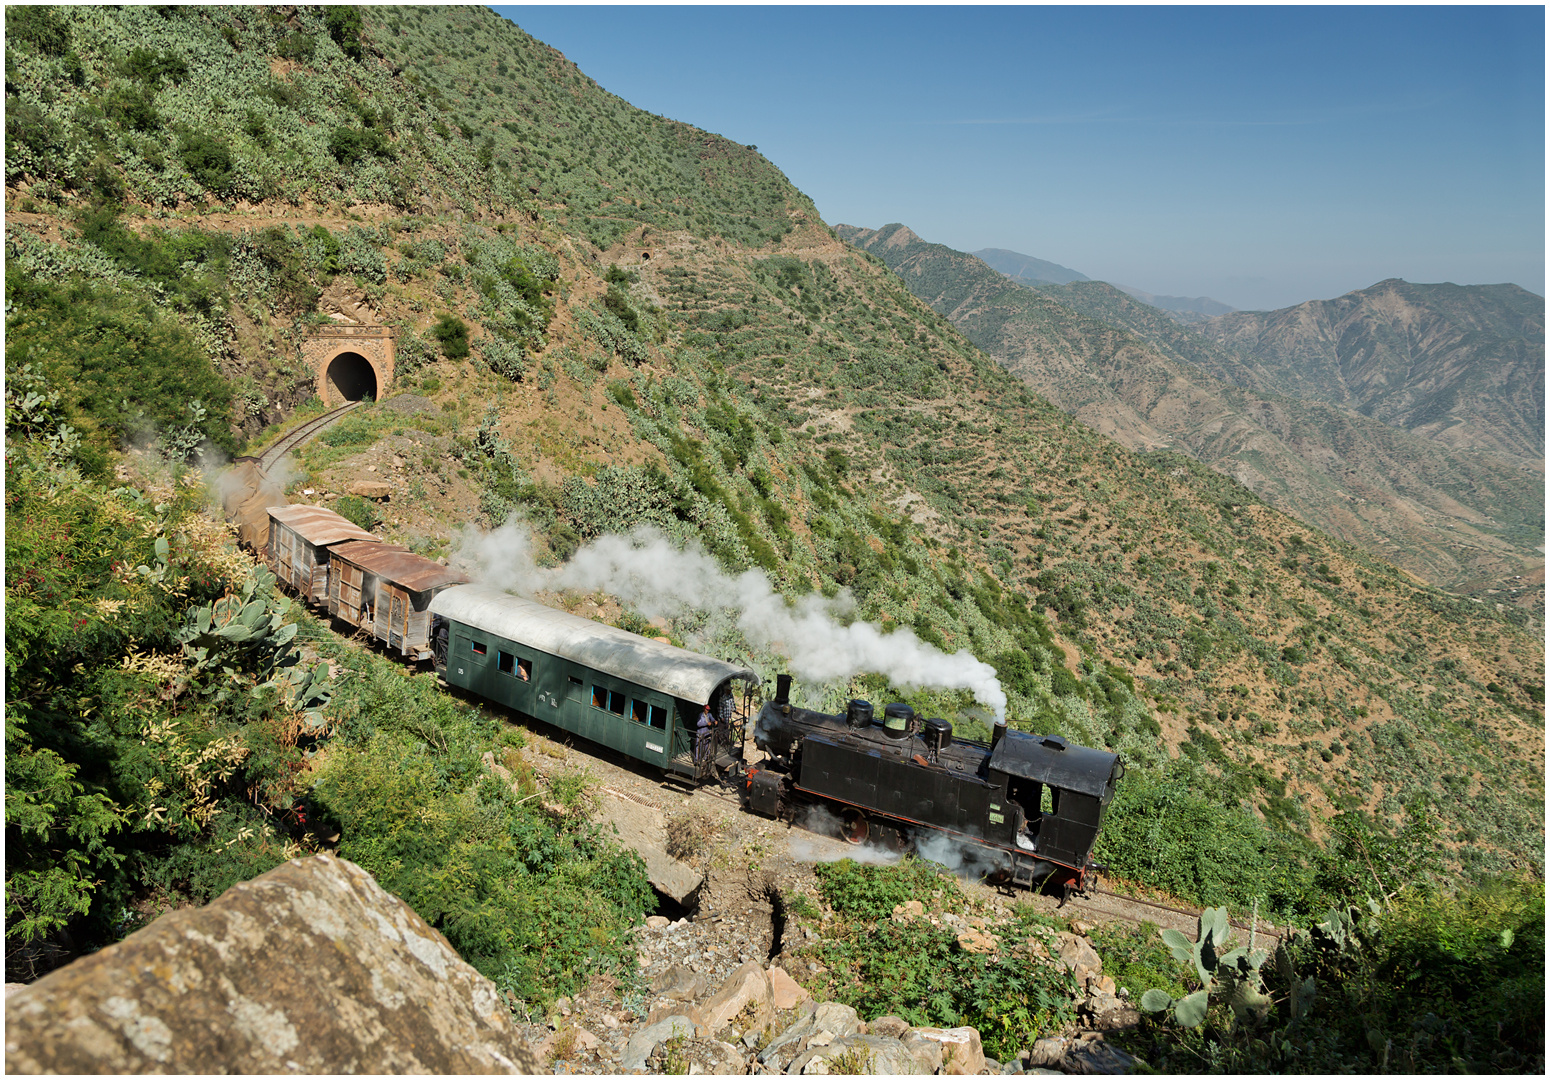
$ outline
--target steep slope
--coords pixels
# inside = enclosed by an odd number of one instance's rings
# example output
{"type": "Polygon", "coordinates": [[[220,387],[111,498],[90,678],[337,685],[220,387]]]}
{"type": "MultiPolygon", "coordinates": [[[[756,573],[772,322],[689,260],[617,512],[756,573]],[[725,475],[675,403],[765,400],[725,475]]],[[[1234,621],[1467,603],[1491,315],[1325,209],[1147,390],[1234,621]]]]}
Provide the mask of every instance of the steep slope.
{"type": "Polygon", "coordinates": [[[1330,405],[1241,389],[1206,370],[1231,371],[1250,386],[1269,377],[1261,368],[1104,282],[1084,281],[1025,290],[968,255],[922,241],[902,225],[873,231],[840,226],[843,238],[884,258],[914,292],[1032,387],[1088,425],[1134,448],[1177,447],[1235,479],[1267,501],[1316,527],[1392,559],[1430,581],[1532,606],[1542,604],[1542,497],[1538,479],[1491,457],[1446,450],[1417,436],[1330,405]]]}
{"type": "MultiPolygon", "coordinates": [[[[1485,450],[1542,469],[1545,431],[1544,299],[1512,284],[1473,286],[1411,283],[1391,278],[1332,300],[1314,301],[1272,312],[1234,312],[1198,325],[1201,334],[1260,360],[1270,378],[1254,388],[1334,404],[1406,429],[1452,448],[1485,450]]],[[[1235,374],[1225,369],[1213,373],[1236,382],[1235,374]]]]}
{"type": "MultiPolygon", "coordinates": [[[[63,52],[7,50],[19,104],[68,119],[123,92],[232,120],[231,147],[280,175],[288,148],[243,135],[248,78],[280,69],[321,125],[366,133],[363,110],[395,113],[384,143],[417,164],[391,205],[359,186],[375,164],[351,153],[368,135],[338,138],[338,175],[323,172],[287,197],[225,195],[183,164],[173,204],[152,204],[104,157],[105,179],[119,178],[117,229],[80,230],[70,221],[85,199],[7,159],[8,207],[33,207],[8,225],[8,294],[28,304],[90,283],[155,298],[149,253],[230,250],[241,257],[159,261],[169,288],[197,275],[206,292],[167,316],[210,332],[199,340],[234,389],[234,413],[290,416],[306,389],[296,347],[306,326],[342,309],[399,330],[395,395],[359,411],[302,457],[290,497],[328,500],[369,469],[397,486],[380,531],[425,553],[448,554],[456,528],[520,518],[533,527],[538,558],[553,562],[595,536],[652,523],[673,540],[701,542],[728,572],[760,567],[786,598],[853,596],[856,615],[996,665],[1015,724],[1120,749],[1136,767],[1123,813],[1151,815],[1186,790],[1277,845],[1327,835],[1332,817],[1368,810],[1386,827],[1429,814],[1444,823],[1455,863],[1477,874],[1542,857],[1542,642],[1524,612],[1445,596],[1351,545],[1314,534],[1241,486],[1176,453],[1131,453],[1040,399],[912,294],[881,262],[841,242],[770,162],[703,131],[638,111],[598,88],[561,56],[483,8],[367,8],[359,40],[337,40],[322,9],[57,9],[67,46],[91,77],[78,86],[63,52]],[[153,89],[122,73],[121,57],[142,47],[198,68],[201,78],[153,89]],[[238,381],[291,394],[259,406],[238,381]]],[[[899,694],[972,730],[980,713],[963,691],[902,689],[868,674],[813,688],[825,702],[899,694]]],[[[782,656],[701,614],[669,621],[669,633],[774,673],[782,656]]],[[[1088,339],[1125,337],[1040,298],[1070,342],[1048,345],[1081,383],[1088,339]]],[[[555,600],[642,626],[639,615],[576,593],[555,600]]],[[[8,370],[49,327],[29,322],[28,336],[7,333],[8,370]]],[[[113,147],[137,140],[128,119],[102,125],[113,147]]]]}

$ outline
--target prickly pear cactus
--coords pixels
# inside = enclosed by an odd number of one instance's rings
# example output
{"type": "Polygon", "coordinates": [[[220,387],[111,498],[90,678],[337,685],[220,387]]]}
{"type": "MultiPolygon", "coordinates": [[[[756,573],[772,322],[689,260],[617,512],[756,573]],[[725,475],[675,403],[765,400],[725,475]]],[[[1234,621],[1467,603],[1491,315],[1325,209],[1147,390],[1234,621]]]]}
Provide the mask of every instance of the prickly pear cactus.
{"type": "Polygon", "coordinates": [[[218,702],[238,692],[249,692],[254,688],[276,688],[288,706],[302,713],[309,727],[320,728],[325,725],[321,712],[332,694],[320,667],[301,668],[299,651],[293,645],[298,625],[284,622],[291,603],[274,588],[276,578],[266,567],[253,567],[238,590],[209,604],[189,609],[178,638],[198,680],[218,702]]]}
{"type": "Polygon", "coordinates": [[[1197,940],[1192,942],[1176,930],[1164,929],[1159,934],[1178,963],[1192,964],[1203,988],[1182,999],[1174,999],[1163,990],[1151,989],[1142,996],[1141,1007],[1145,1012],[1156,1013],[1171,1009],[1175,1020],[1183,1027],[1196,1027],[1203,1022],[1213,999],[1226,1001],[1240,1021],[1260,1022],[1274,1005],[1264,986],[1259,972],[1269,955],[1264,949],[1232,948],[1232,933],[1226,906],[1206,909],[1199,917],[1197,940]]]}

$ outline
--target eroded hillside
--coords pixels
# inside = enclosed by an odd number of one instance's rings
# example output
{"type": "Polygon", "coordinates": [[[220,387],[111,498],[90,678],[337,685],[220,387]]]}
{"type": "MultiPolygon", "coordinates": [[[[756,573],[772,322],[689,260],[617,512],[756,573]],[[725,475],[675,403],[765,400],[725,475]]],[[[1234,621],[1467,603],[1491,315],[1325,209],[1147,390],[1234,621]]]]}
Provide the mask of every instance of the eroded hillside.
{"type": "Polygon", "coordinates": [[[1258,360],[1196,334],[1169,316],[1102,282],[1080,281],[1023,288],[972,256],[923,241],[902,225],[873,230],[840,226],[841,237],[883,258],[913,291],[1032,388],[1088,425],[1133,449],[1177,448],[1235,479],[1280,510],[1450,589],[1543,612],[1543,493],[1540,472],[1482,453],[1457,450],[1334,404],[1252,389],[1273,381],[1258,360]],[[1211,372],[1231,372],[1238,382],[1224,381],[1211,372]]]}
{"type": "MultiPolygon", "coordinates": [[[[257,447],[263,426],[315,408],[296,346],[308,325],[342,313],[398,330],[398,383],[301,456],[290,497],[334,504],[352,479],[387,477],[384,536],[438,556],[461,525],[526,520],[549,561],[602,534],[651,523],[677,541],[699,541],[732,571],[760,566],[787,596],[848,590],[863,617],[995,664],[1018,725],[1120,750],[1136,767],[1138,800],[1173,784],[1286,836],[1323,836],[1330,816],[1366,809],[1391,825],[1421,813],[1443,820],[1451,858],[1475,872],[1539,863],[1542,848],[1543,642],[1521,611],[1450,596],[1272,509],[1242,486],[1177,453],[1131,451],[1069,418],[983,354],[878,261],[844,244],[774,166],[749,149],[627,106],[551,50],[483,8],[369,8],[356,38],[317,9],[48,9],[60,33],[8,53],[9,117],[30,109],[27,140],[83,140],[97,164],[69,173],[7,147],[8,373],[30,361],[56,386],[68,386],[78,363],[41,309],[129,333],[120,297],[143,304],[191,370],[203,362],[229,395],[196,419],[170,390],[149,394],[141,411],[165,437],[172,426],[257,447]],[[202,171],[191,117],[208,114],[227,170],[202,171]],[[198,71],[177,84],[135,73],[149,63],[198,71]],[[152,111],[149,131],[115,103],[132,98],[152,111]],[[180,147],[156,164],[144,155],[158,141],[180,147]]],[[[896,689],[874,676],[823,688],[822,700],[897,695],[974,724],[967,694],[896,689]]],[[[104,472],[136,418],[93,413],[93,401],[68,394],[64,408],[92,432],[104,472]]],[[[670,633],[773,673],[781,658],[732,634],[706,640],[688,619],[670,633]]],[[[132,352],[109,358],[131,380],[132,352]]]]}

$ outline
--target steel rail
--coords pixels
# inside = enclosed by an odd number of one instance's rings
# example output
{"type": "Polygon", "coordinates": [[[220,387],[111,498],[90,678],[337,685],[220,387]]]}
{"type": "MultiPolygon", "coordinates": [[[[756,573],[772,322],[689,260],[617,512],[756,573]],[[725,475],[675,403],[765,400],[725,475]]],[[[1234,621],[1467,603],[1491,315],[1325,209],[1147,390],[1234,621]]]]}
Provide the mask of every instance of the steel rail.
{"type": "Polygon", "coordinates": [[[266,473],[288,453],[309,440],[359,405],[360,401],[351,401],[299,426],[285,435],[277,442],[257,456],[258,468],[266,473]]]}

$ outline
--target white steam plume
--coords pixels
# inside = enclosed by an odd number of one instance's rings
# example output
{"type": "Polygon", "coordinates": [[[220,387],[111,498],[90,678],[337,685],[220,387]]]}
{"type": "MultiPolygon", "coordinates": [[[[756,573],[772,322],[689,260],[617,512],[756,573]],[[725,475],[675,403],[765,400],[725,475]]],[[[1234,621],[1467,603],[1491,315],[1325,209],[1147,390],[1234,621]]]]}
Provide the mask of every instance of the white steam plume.
{"type": "Polygon", "coordinates": [[[529,595],[541,588],[607,592],[650,618],[685,618],[699,612],[725,613],[752,645],[786,655],[792,673],[804,682],[831,682],[863,673],[883,674],[898,686],[968,690],[999,719],[1005,716],[1007,700],[993,668],[965,650],[949,655],[922,641],[908,627],[886,632],[873,623],[841,621],[853,607],[847,593],[834,600],[810,594],[789,605],[758,568],[731,577],[698,544],[681,551],[655,529],[639,528],[629,536],[608,535],[589,543],[557,570],[541,570],[532,563],[530,539],[523,527],[510,521],[492,533],[465,532],[456,560],[487,585],[529,595]]]}
{"type": "Polygon", "coordinates": [[[651,617],[679,617],[706,610],[727,611],[750,644],[783,653],[789,660],[792,673],[804,681],[829,682],[862,673],[881,673],[899,686],[967,689],[999,718],[1005,716],[1006,698],[992,667],[965,650],[949,655],[918,639],[911,629],[899,628],[886,633],[876,624],[857,621],[845,626],[839,619],[848,614],[851,603],[810,594],[789,605],[760,570],[752,568],[733,578],[698,546],[680,551],[655,530],[637,529],[630,537],[604,536],[583,548],[553,577],[556,587],[606,591],[651,617]]]}

